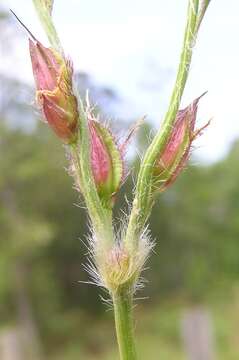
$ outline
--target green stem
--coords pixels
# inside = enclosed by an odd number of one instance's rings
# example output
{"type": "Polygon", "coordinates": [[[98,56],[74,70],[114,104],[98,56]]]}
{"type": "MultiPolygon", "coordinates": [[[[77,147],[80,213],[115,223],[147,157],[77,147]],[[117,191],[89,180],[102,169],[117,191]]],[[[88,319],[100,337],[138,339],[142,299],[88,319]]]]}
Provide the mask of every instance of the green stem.
{"type": "MultiPolygon", "coordinates": [[[[72,144],[70,147],[72,158],[73,163],[75,168],[75,178],[77,185],[80,189],[83,195],[91,221],[93,227],[95,232],[100,238],[102,242],[102,245],[106,245],[108,247],[112,246],[113,237],[112,216],[112,211],[107,209],[103,209],[100,203],[95,185],[92,179],[92,175],[90,176],[88,172],[91,169],[88,169],[90,163],[87,156],[86,158],[80,160],[79,151],[77,144],[72,144]],[[88,170],[88,171],[84,168],[84,164],[88,170]],[[82,166],[84,170],[82,172],[82,166]]],[[[84,148],[88,150],[88,146],[84,148]]],[[[84,150],[81,148],[82,152],[84,150]]]]}
{"type": "Polygon", "coordinates": [[[187,20],[184,37],[182,50],[176,79],[170,101],[170,104],[161,128],[158,132],[147,150],[140,168],[136,187],[136,191],[125,240],[126,246],[133,249],[137,247],[138,235],[145,223],[150,213],[153,204],[152,193],[152,181],[153,169],[155,162],[160,156],[169,137],[175,120],[188,76],[192,55],[197,33],[197,21],[199,0],[189,0],[187,20]]]}
{"type": "Polygon", "coordinates": [[[60,40],[55,27],[52,20],[51,15],[51,7],[52,5],[53,7],[53,1],[48,1],[49,4],[51,3],[52,4],[47,6],[47,2],[45,0],[45,2],[41,0],[33,0],[33,3],[35,7],[37,14],[42,25],[53,48],[59,52],[63,55],[64,53],[60,40]]]}
{"type": "Polygon", "coordinates": [[[132,312],[133,307],[132,304],[132,299],[133,297],[131,289],[124,288],[119,290],[112,296],[113,300],[116,332],[120,356],[120,360],[137,360],[134,338],[134,328],[132,312]]]}
{"type": "Polygon", "coordinates": [[[197,21],[196,28],[196,32],[198,32],[200,26],[206,11],[211,1],[212,0],[203,0],[200,10],[197,21]]]}

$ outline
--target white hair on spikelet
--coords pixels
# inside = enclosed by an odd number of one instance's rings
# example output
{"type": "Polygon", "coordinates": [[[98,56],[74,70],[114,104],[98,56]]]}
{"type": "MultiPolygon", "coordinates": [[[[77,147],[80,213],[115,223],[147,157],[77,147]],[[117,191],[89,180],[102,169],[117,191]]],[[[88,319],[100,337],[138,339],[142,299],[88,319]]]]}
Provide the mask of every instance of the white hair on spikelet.
{"type": "Polygon", "coordinates": [[[144,266],[155,243],[152,241],[147,226],[140,235],[138,242],[137,249],[130,252],[124,244],[123,241],[126,230],[126,225],[125,223],[120,226],[122,227],[115,233],[115,241],[111,248],[99,240],[97,236],[92,229],[88,238],[87,245],[88,252],[87,263],[83,266],[90,276],[91,281],[87,282],[106,289],[111,293],[117,290],[121,286],[129,282],[134,293],[143,287],[144,281],[140,276],[141,272],[144,270],[144,266]]]}

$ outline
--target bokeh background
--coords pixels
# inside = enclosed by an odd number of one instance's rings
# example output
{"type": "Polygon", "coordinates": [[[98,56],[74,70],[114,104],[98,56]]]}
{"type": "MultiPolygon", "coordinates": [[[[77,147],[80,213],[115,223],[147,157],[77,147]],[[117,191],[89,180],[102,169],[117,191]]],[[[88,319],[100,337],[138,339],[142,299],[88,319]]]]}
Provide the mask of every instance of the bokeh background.
{"type": "MultiPolygon", "coordinates": [[[[117,358],[111,307],[101,300],[108,296],[96,287],[84,284],[89,278],[83,267],[86,253],[84,242],[88,231],[86,213],[66,171],[67,163],[63,147],[43,122],[34,102],[34,87],[28,51],[28,36],[9,13],[9,8],[13,9],[41,42],[48,44],[30,1],[1,0],[0,7],[0,256],[0,360],[112,360],[117,358]]],[[[210,127],[196,144],[190,164],[173,187],[161,196],[154,208],[150,221],[153,237],[156,241],[156,246],[144,274],[147,281],[135,302],[136,329],[140,359],[187,360],[235,360],[239,358],[239,337],[238,333],[239,311],[239,111],[237,104],[239,74],[238,21],[239,2],[212,1],[200,33],[182,106],[187,104],[207,89],[208,93],[201,102],[198,120],[199,127],[213,116],[210,127]]],[[[117,135],[121,137],[139,116],[148,115],[129,151],[128,166],[132,170],[118,197],[115,214],[117,220],[122,208],[127,211],[126,197],[130,201],[140,159],[159,125],[167,106],[176,71],[183,32],[187,1],[137,0],[115,2],[111,0],[93,1],[55,0],[54,18],[66,51],[73,58],[79,89],[83,96],[89,88],[91,100],[97,105],[103,119],[110,120],[117,135]]]]}

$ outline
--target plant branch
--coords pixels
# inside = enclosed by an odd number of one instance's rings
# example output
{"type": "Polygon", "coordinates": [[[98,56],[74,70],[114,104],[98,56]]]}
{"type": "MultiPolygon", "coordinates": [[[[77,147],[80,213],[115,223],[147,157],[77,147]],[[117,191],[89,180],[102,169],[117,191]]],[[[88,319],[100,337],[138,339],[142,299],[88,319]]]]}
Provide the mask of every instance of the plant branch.
{"type": "Polygon", "coordinates": [[[199,13],[196,26],[196,31],[197,33],[199,29],[204,16],[207,9],[211,0],[202,0],[202,2],[199,13]]]}
{"type": "Polygon", "coordinates": [[[80,152],[77,144],[73,144],[70,146],[71,150],[72,158],[75,168],[78,185],[83,195],[91,220],[94,230],[99,237],[100,235],[102,243],[112,245],[113,238],[112,219],[112,215],[110,209],[104,209],[101,203],[92,174],[90,156],[90,149],[91,149],[89,136],[89,132],[87,120],[83,105],[80,99],[78,99],[79,103],[79,109],[80,117],[79,115],[80,152]]]}
{"type": "Polygon", "coordinates": [[[52,20],[51,13],[53,2],[47,1],[44,4],[44,1],[40,0],[33,0],[33,3],[35,7],[37,14],[42,25],[53,48],[58,51],[62,54],[64,54],[63,48],[62,48],[60,40],[53,22],[52,20]]]}
{"type": "Polygon", "coordinates": [[[138,236],[149,216],[153,205],[153,198],[152,194],[153,184],[153,170],[155,162],[159,158],[170,135],[178,110],[188,76],[192,55],[193,49],[196,39],[198,28],[198,16],[204,16],[206,9],[199,13],[199,0],[189,0],[188,7],[187,21],[185,31],[182,50],[176,80],[172,93],[169,107],[161,127],[147,150],[140,168],[137,182],[135,196],[125,239],[125,242],[128,248],[133,248],[137,247],[138,236]]]}
{"type": "Polygon", "coordinates": [[[127,288],[120,289],[112,296],[113,300],[115,320],[115,325],[118,344],[120,356],[120,360],[137,360],[136,351],[134,340],[134,329],[132,313],[133,306],[132,305],[132,290],[127,288]]]}

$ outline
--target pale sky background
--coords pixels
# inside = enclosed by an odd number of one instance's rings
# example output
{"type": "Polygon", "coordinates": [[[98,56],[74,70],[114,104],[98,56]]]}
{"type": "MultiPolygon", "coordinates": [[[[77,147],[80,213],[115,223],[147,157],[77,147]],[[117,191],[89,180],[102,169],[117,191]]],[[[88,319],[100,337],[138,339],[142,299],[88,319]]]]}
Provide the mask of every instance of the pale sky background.
{"type": "MultiPolygon", "coordinates": [[[[166,109],[176,72],[182,40],[187,4],[187,0],[99,0],[55,0],[54,17],[56,26],[67,54],[73,59],[75,69],[89,73],[98,84],[113,87],[125,101],[125,105],[118,109],[118,115],[132,118],[145,114],[158,126],[166,109]]],[[[233,140],[239,137],[239,114],[238,99],[239,69],[239,0],[212,0],[201,29],[195,50],[189,79],[182,103],[182,108],[207,89],[208,93],[201,102],[198,117],[199,126],[205,123],[209,118],[214,117],[211,126],[197,142],[195,153],[197,160],[215,161],[225,154],[233,140]]],[[[32,82],[31,64],[29,60],[27,36],[18,39],[12,59],[0,57],[0,70],[21,78],[28,82],[32,82]]],[[[6,8],[12,8],[40,41],[48,45],[33,8],[31,0],[0,0],[6,8]]]]}

